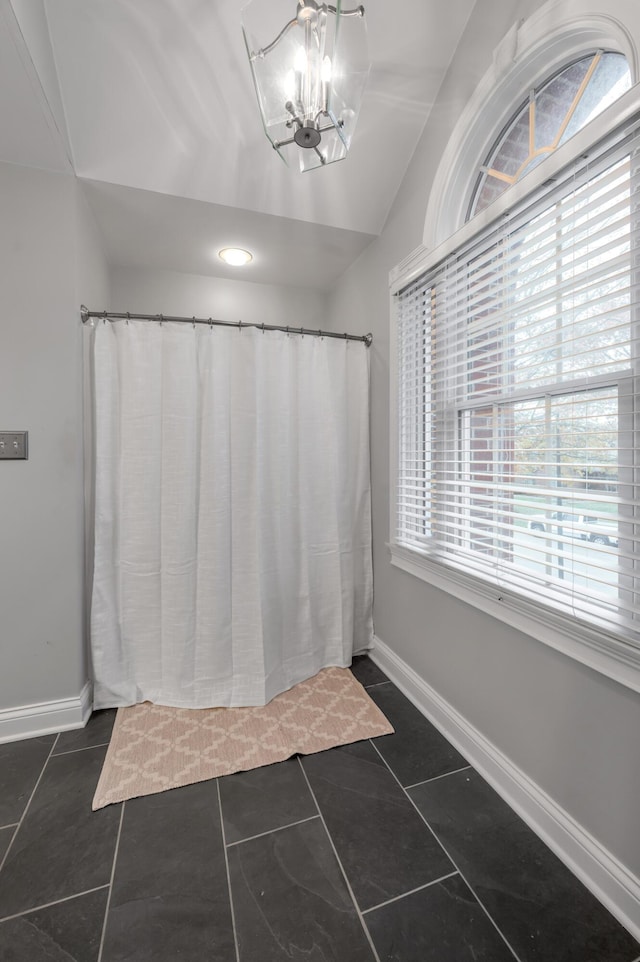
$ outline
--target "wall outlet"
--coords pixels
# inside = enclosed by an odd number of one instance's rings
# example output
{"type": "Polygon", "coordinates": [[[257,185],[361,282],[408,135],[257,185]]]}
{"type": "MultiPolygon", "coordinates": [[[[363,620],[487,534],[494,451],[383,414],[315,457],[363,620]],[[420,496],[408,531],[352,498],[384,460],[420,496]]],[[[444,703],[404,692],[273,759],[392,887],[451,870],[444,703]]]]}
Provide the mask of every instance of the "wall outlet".
{"type": "Polygon", "coordinates": [[[18,459],[25,460],[28,458],[28,432],[24,431],[18,431],[6,432],[0,432],[0,460],[18,459]]]}

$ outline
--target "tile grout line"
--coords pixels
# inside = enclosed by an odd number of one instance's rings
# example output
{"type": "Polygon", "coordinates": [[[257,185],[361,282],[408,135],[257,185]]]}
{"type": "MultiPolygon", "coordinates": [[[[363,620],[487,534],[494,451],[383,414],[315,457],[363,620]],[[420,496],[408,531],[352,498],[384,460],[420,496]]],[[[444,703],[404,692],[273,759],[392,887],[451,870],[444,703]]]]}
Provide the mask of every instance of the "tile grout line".
{"type": "Polygon", "coordinates": [[[466,878],[464,874],[451,856],[438,836],[411,797],[401,784],[399,780],[372,740],[369,740],[383,763],[402,790],[414,809],[440,846],[447,857],[451,862],[460,876],[474,896],[480,906],[514,957],[517,962],[522,962],[522,961],[498,926],[492,916],[486,908],[484,904],[466,878]]]}
{"type": "Polygon", "coordinates": [[[109,887],[107,883],[106,885],[99,886],[86,890],[46,903],[42,904],[8,916],[0,918],[0,924],[29,914],[33,912],[39,911],[97,892],[109,887]]]}
{"type": "Polygon", "coordinates": [[[443,876],[416,888],[403,893],[395,897],[364,910],[362,914],[365,915],[405,898],[418,892],[420,892],[432,886],[440,883],[459,874],[457,870],[443,876]]]}
{"type": "Polygon", "coordinates": [[[59,739],[59,732],[54,739],[49,753],[43,765],[40,773],[26,805],[24,809],[21,817],[16,825],[15,830],[3,858],[0,861],[0,873],[6,862],[12,848],[19,833],[20,829],[30,807],[35,794],[43,776],[48,763],[53,754],[54,749],[59,739]]]}
{"type": "Polygon", "coordinates": [[[273,834],[306,822],[317,819],[320,815],[316,815],[296,821],[255,835],[229,843],[226,843],[226,848],[231,848],[262,837],[273,834]]]}
{"type": "Polygon", "coordinates": [[[323,816],[318,802],[302,763],[301,757],[299,755],[297,759],[302,773],[317,809],[320,820],[330,844],[339,867],[364,933],[372,951],[375,962],[381,962],[380,958],[377,951],[365,922],[363,914],[355,897],[347,875],[323,816]]]}
{"type": "Polygon", "coordinates": [[[218,800],[218,805],[225,863],[231,916],[232,930],[233,934],[236,962],[240,962],[239,947],[235,917],[228,856],[228,848],[226,842],[226,835],[225,831],[220,788],[220,780],[216,777],[216,785],[218,800]]]}
{"type": "Polygon", "coordinates": [[[14,822],[16,823],[11,823],[6,825],[0,826],[0,831],[2,831],[11,828],[16,828],[19,824],[19,822],[14,822]]]}
{"type": "Polygon", "coordinates": [[[107,747],[109,744],[109,742],[99,743],[99,744],[84,746],[75,749],[71,749],[64,751],[57,752],[53,757],[60,757],[65,755],[72,754],[80,752],[92,750],[98,748],[107,747]]]}
{"type": "Polygon", "coordinates": [[[450,772],[446,772],[428,779],[425,779],[419,782],[406,786],[402,786],[405,792],[416,787],[444,778],[457,773],[471,769],[472,765],[466,765],[450,772]]]}
{"type": "Polygon", "coordinates": [[[122,806],[115,847],[110,878],[108,885],[108,892],[98,954],[96,962],[101,962],[104,947],[110,907],[116,866],[123,823],[126,801],[122,801],[122,806]]]}

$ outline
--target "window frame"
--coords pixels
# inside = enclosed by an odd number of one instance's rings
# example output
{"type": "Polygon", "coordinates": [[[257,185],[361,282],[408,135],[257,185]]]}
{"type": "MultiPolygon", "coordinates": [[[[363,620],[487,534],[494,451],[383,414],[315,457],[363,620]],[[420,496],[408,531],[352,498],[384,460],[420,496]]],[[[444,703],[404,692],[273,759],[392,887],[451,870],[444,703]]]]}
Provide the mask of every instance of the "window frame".
{"type": "Polygon", "coordinates": [[[640,654],[615,635],[567,617],[550,607],[545,608],[509,590],[500,588],[462,568],[458,569],[450,559],[445,563],[416,549],[406,547],[396,541],[399,442],[398,419],[397,294],[493,224],[502,216],[545,184],[582,158],[587,164],[589,154],[599,142],[613,131],[619,131],[620,140],[640,121],[640,95],[635,85],[620,98],[507,191],[433,251],[420,247],[390,272],[391,332],[390,508],[390,535],[388,544],[392,565],[420,579],[628,687],[640,693],[640,654]]]}
{"type": "MultiPolygon", "coordinates": [[[[560,140],[566,126],[570,123],[575,111],[583,103],[583,96],[588,93],[590,80],[604,57],[612,55],[623,59],[630,74],[631,67],[625,54],[613,49],[600,47],[592,50],[585,50],[558,65],[542,79],[536,78],[523,101],[517,105],[490,146],[482,164],[478,166],[474,183],[470,189],[465,220],[467,221],[487,205],[477,208],[478,200],[484,188],[486,175],[495,173],[496,158],[500,156],[505,142],[514,126],[519,123],[523,115],[527,114],[527,121],[530,127],[530,138],[537,142],[538,130],[539,99],[555,81],[576,65],[589,61],[583,80],[584,88],[578,91],[567,108],[555,131],[556,137],[560,140]]],[[[542,157],[542,163],[560,146],[556,141],[535,147],[530,139],[530,152],[527,160],[529,164],[537,157],[542,157]]],[[[522,175],[519,168],[514,174],[505,176],[506,180],[510,175],[515,183],[522,175]]]]}

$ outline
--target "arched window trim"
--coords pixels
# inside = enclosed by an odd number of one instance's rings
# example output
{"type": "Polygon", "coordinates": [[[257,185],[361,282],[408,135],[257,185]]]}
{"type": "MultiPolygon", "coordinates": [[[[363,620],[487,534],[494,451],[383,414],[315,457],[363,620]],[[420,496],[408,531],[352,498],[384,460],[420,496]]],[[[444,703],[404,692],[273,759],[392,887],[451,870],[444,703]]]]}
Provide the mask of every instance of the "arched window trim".
{"type": "Polygon", "coordinates": [[[558,148],[560,139],[564,129],[570,122],[574,111],[580,106],[582,94],[587,94],[591,77],[604,57],[612,54],[617,57],[622,57],[628,67],[628,60],[617,51],[593,49],[564,63],[549,75],[539,79],[537,83],[530,88],[526,98],[515,107],[495,137],[484,163],[477,166],[475,183],[470,188],[465,222],[469,220],[488,205],[484,204],[479,208],[474,210],[484,186],[482,174],[501,176],[506,180],[509,175],[501,175],[496,169],[496,158],[500,156],[505,139],[514,126],[519,123],[522,116],[526,113],[530,131],[529,155],[522,162],[520,168],[510,175],[512,183],[517,182],[527,171],[536,156],[541,157],[543,161],[558,148]],[[588,61],[588,66],[579,91],[575,95],[554,131],[556,140],[548,143],[532,145],[531,140],[531,126],[534,125],[533,136],[536,141],[537,122],[539,97],[555,80],[576,65],[588,61]]]}
{"type": "Polygon", "coordinates": [[[441,244],[464,223],[479,164],[489,151],[497,135],[517,106],[527,98],[530,89],[568,63],[601,48],[621,53],[628,60],[633,84],[638,80],[638,51],[616,14],[628,5],[625,0],[610,0],[611,14],[590,14],[576,20],[575,5],[566,0],[552,0],[526,21],[515,25],[504,38],[494,53],[493,64],[481,80],[454,128],[435,176],[427,209],[423,238],[424,247],[431,250],[441,244]]]}

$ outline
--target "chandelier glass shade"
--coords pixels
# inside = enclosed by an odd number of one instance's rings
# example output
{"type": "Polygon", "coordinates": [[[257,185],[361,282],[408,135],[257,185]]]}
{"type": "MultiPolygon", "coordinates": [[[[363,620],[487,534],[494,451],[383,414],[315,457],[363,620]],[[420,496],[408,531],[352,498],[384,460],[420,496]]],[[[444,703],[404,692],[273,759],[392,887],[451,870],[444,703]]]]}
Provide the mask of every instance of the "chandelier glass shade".
{"type": "Polygon", "coordinates": [[[251,0],[242,9],[242,27],[265,134],[286,164],[296,152],[303,171],[335,162],[346,157],[354,131],[369,70],[364,6],[345,6],[338,0],[332,5],[310,0],[251,0]]]}

